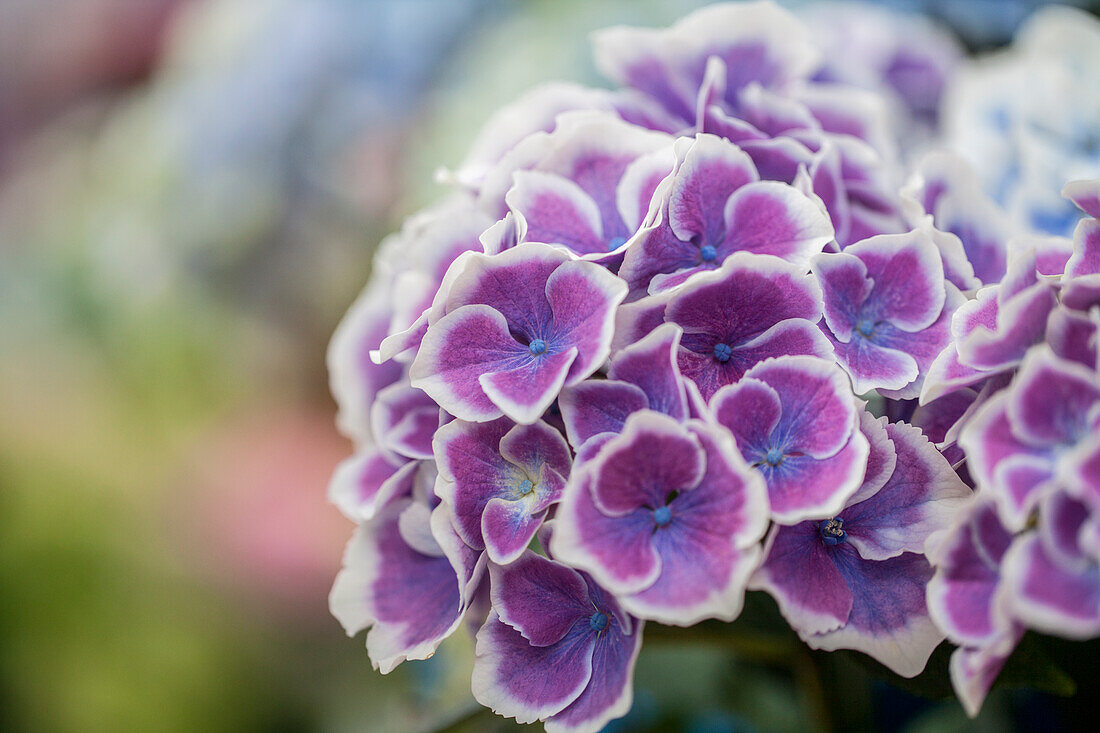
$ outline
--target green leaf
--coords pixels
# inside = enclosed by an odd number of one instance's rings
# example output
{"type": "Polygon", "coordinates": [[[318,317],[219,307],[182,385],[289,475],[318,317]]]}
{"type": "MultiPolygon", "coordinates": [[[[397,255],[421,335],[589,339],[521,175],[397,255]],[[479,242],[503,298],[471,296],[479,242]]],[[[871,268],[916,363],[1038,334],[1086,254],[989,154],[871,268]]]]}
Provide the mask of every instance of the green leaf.
{"type": "Polygon", "coordinates": [[[1072,697],[1077,692],[1077,685],[1072,677],[1052,657],[1050,640],[1028,631],[1006,663],[995,683],[994,688],[1028,688],[1064,697],[1072,697]]]}

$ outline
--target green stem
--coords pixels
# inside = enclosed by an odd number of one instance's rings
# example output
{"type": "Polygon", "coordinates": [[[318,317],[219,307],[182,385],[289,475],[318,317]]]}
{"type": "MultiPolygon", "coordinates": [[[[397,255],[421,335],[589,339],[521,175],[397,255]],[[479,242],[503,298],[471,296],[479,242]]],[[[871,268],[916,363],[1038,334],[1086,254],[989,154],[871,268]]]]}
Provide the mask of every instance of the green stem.
{"type": "Polygon", "coordinates": [[[699,626],[688,628],[671,627],[654,624],[647,624],[644,634],[645,643],[670,644],[685,644],[703,645],[725,649],[747,659],[770,664],[790,665],[794,661],[797,650],[785,635],[762,632],[753,633],[735,632],[725,629],[719,630],[699,626]]]}

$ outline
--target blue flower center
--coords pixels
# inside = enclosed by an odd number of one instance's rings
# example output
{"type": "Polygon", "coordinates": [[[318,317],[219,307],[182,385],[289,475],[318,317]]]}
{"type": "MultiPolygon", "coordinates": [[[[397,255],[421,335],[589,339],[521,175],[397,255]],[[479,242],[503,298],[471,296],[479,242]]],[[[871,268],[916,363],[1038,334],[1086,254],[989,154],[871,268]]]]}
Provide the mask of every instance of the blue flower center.
{"type": "Polygon", "coordinates": [[[862,319],[857,324],[856,329],[863,337],[870,337],[874,331],[874,323],[868,319],[862,319]]]}
{"type": "Polygon", "coordinates": [[[671,509],[666,505],[653,510],[653,516],[655,524],[659,527],[667,526],[671,522],[672,516],[671,509]]]}
{"type": "Polygon", "coordinates": [[[728,362],[732,355],[732,348],[728,344],[722,343],[718,343],[713,348],[713,354],[715,359],[723,363],[728,362]]]}
{"type": "Polygon", "coordinates": [[[818,526],[821,537],[826,546],[835,546],[842,543],[846,540],[847,535],[843,528],[843,519],[839,517],[835,517],[831,519],[819,522],[818,526]]]}
{"type": "Polygon", "coordinates": [[[627,239],[624,237],[616,237],[609,240],[607,248],[609,252],[613,251],[617,249],[626,243],[627,239]]]}
{"type": "Polygon", "coordinates": [[[598,632],[603,631],[608,625],[608,618],[606,614],[597,611],[589,618],[589,624],[591,629],[598,632]]]}
{"type": "Polygon", "coordinates": [[[540,355],[546,352],[546,344],[544,340],[539,338],[537,338],[530,341],[529,346],[529,350],[532,355],[540,355]]]}
{"type": "Polygon", "coordinates": [[[700,255],[703,262],[714,262],[717,258],[717,251],[715,247],[711,245],[703,245],[700,249],[700,255]]]}
{"type": "Polygon", "coordinates": [[[533,482],[529,479],[525,479],[518,485],[518,491],[520,495],[525,495],[530,494],[534,490],[534,486],[533,482]]]}
{"type": "Polygon", "coordinates": [[[781,450],[776,447],[771,447],[764,456],[764,462],[773,467],[779,465],[783,460],[784,456],[781,450]]]}

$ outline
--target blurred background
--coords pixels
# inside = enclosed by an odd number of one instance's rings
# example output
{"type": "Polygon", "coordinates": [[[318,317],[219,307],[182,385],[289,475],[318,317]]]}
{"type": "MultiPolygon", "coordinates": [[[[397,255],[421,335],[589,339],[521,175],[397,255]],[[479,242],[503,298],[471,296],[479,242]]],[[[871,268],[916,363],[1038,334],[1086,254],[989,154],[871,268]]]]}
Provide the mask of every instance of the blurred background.
{"type": "MultiPolygon", "coordinates": [[[[324,361],[327,339],[368,276],[373,246],[409,213],[440,195],[432,171],[460,163],[477,130],[491,112],[537,82],[559,78],[600,85],[588,52],[587,32],[611,24],[665,25],[702,2],[684,0],[0,0],[0,731],[404,731],[509,729],[506,723],[468,722],[470,640],[459,633],[429,662],[404,665],[386,678],[372,671],[360,638],[349,641],[327,611],[327,593],[352,526],[324,501],[329,473],[352,447],[335,432],[324,361]]],[[[664,645],[656,638],[641,655],[635,711],[617,730],[810,730],[822,700],[805,700],[806,681],[725,649],[664,645]]],[[[957,32],[971,51],[1002,45],[1037,3],[1020,0],[900,0],[881,5],[929,14],[957,32]]],[[[866,713],[879,729],[967,730],[957,703],[926,704],[899,692],[866,713]]],[[[1022,692],[997,693],[977,726],[992,731],[1041,723],[1016,715],[1022,692]]]]}

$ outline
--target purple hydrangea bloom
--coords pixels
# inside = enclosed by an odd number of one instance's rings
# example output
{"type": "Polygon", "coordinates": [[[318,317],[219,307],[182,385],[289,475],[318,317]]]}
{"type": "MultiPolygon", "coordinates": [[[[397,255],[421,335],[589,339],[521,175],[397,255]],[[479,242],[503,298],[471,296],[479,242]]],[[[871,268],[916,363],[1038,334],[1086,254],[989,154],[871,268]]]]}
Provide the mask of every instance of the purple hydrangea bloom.
{"type": "Polygon", "coordinates": [[[555,558],[586,571],[619,599],[625,609],[634,615],[674,625],[690,625],[705,618],[734,619],[741,610],[745,581],[759,560],[759,540],[767,525],[767,498],[762,479],[744,463],[728,435],[699,421],[680,422],[658,412],[643,410],[629,416],[621,434],[609,439],[583,470],[574,473],[564,493],[551,546],[555,558]]]}
{"type": "Polygon", "coordinates": [[[506,564],[518,558],[534,537],[549,508],[557,502],[570,471],[571,458],[568,446],[559,432],[542,421],[526,425],[516,425],[504,417],[487,423],[472,423],[455,420],[436,431],[433,443],[439,475],[434,491],[451,510],[455,530],[466,544],[477,550],[485,549],[492,563],[506,564]]]}
{"type": "Polygon", "coordinates": [[[742,251],[778,256],[802,264],[833,239],[833,229],[825,213],[807,196],[791,186],[773,181],[761,181],[753,161],[737,146],[713,135],[699,134],[694,139],[680,137],[675,144],[676,169],[655,193],[652,212],[657,218],[638,235],[638,241],[626,251],[619,273],[635,292],[656,292],[679,284],[696,272],[720,267],[731,254],[742,251]]]}
{"type": "MultiPolygon", "coordinates": [[[[337,331],[329,356],[341,430],[354,440],[356,454],[339,466],[328,489],[333,504],[359,525],[330,598],[333,612],[351,634],[367,628],[371,661],[386,672],[405,659],[426,658],[461,625],[479,626],[473,687],[477,700],[521,722],[544,721],[549,730],[594,731],[628,711],[643,619],[678,626],[739,616],[746,586],[767,590],[797,633],[814,649],[861,649],[902,675],[916,675],[944,636],[960,646],[951,659],[952,682],[972,715],[1027,626],[1075,638],[1100,634],[1100,180],[1070,183],[1063,194],[1086,214],[1070,239],[1018,232],[960,163],[946,154],[926,157],[902,194],[896,146],[912,152],[882,95],[825,80],[840,64],[821,65],[814,35],[770,2],[709,6],[668,30],[613,29],[597,37],[599,67],[627,89],[541,88],[493,118],[458,171],[440,177],[459,190],[415,217],[380,247],[370,285],[337,331]],[[872,418],[864,400],[895,422],[872,418]]],[[[898,84],[929,68],[900,57],[898,84]]]]}
{"type": "Polygon", "coordinates": [[[423,467],[418,461],[404,461],[377,447],[362,451],[343,461],[335,470],[328,488],[328,499],[346,516],[357,523],[371,520],[379,509],[391,500],[409,493],[423,467]]]}
{"type": "Polygon", "coordinates": [[[781,524],[794,524],[807,519],[834,516],[862,484],[869,450],[868,442],[859,429],[859,413],[847,379],[834,363],[811,357],[785,356],[763,362],[750,369],[737,384],[724,387],[715,394],[709,405],[717,422],[730,430],[744,459],[763,474],[768,488],[772,519],[781,524]]]}
{"type": "Polygon", "coordinates": [[[969,715],[975,716],[1002,667],[1023,633],[1023,627],[1013,618],[1007,584],[1003,580],[1002,561],[1013,541],[1013,536],[1001,523],[994,504],[979,494],[948,529],[928,541],[928,556],[936,571],[927,587],[927,604],[933,621],[958,648],[951,657],[950,674],[956,693],[969,715]]]}
{"type": "Polygon", "coordinates": [[[444,410],[463,420],[484,421],[505,415],[519,423],[531,423],[538,419],[556,398],[563,385],[578,383],[598,369],[609,353],[615,308],[626,296],[626,284],[594,263],[572,259],[566,252],[544,244],[527,243],[493,256],[470,252],[456,260],[447,276],[450,286],[441,303],[442,317],[430,322],[409,372],[413,386],[426,391],[444,410]]]}
{"type": "MultiPolygon", "coordinates": [[[[553,133],[529,138],[494,172],[489,184],[499,183],[498,189],[510,184],[503,199],[514,221],[516,241],[547,242],[566,246],[573,252],[596,260],[621,261],[621,248],[634,236],[648,213],[654,190],[673,169],[673,138],[667,134],[645,130],[608,113],[580,112],[560,116],[553,133]],[[524,165],[520,170],[510,171],[511,165],[524,165]]],[[[500,193],[488,185],[482,188],[483,206],[488,206],[500,193]]]]}
{"type": "Polygon", "coordinates": [[[596,733],[610,720],[626,714],[631,707],[634,664],[641,646],[643,622],[628,615],[617,601],[582,573],[528,551],[508,566],[490,565],[492,611],[477,636],[473,681],[474,697],[482,704],[521,723],[544,721],[547,732],[596,733]]]}
{"type": "Polygon", "coordinates": [[[1009,263],[1007,276],[1000,284],[979,289],[974,299],[959,306],[952,317],[950,329],[952,340],[930,365],[920,396],[921,402],[928,402],[955,389],[975,385],[995,375],[1015,368],[1023,358],[1028,349],[1043,340],[1048,317],[1058,301],[1053,284],[1037,271],[1035,252],[1031,251],[1020,255],[1009,263]]]}
{"type": "Polygon", "coordinates": [[[723,101],[734,109],[738,107],[740,90],[754,82],[769,87],[781,87],[794,80],[807,77],[819,64],[819,52],[808,30],[789,13],[770,2],[721,3],[695,12],[666,29],[657,30],[622,27],[608,29],[596,34],[593,41],[597,66],[608,77],[620,85],[637,89],[655,100],[687,126],[695,122],[697,94],[704,81],[709,59],[716,59],[724,68],[726,81],[723,101]]]}
{"type": "MultiPolygon", "coordinates": [[[[678,365],[683,376],[694,382],[703,398],[708,400],[722,386],[736,382],[753,365],[770,357],[793,354],[832,358],[832,347],[816,324],[821,318],[822,303],[820,285],[804,269],[773,256],[755,255],[744,252],[729,257],[719,270],[698,275],[658,303],[664,303],[662,319],[683,329],[678,352],[678,365]]],[[[645,307],[640,300],[636,307],[645,307]]]]}
{"type": "Polygon", "coordinates": [[[1024,624],[1042,631],[1074,639],[1095,638],[1100,632],[1100,518],[1085,504],[1065,494],[1055,493],[1044,499],[1039,529],[1024,535],[1011,547],[1004,560],[1003,573],[1011,595],[1013,612],[1024,624]]]}
{"type": "Polygon", "coordinates": [[[970,472],[979,487],[994,499],[1004,525],[1016,531],[1023,529],[1030,514],[1044,497],[1058,489],[1060,464],[1067,460],[1067,452],[1100,428],[1100,381],[1095,372],[1079,364],[1058,358],[1047,346],[1040,346],[1031,351],[1010,387],[990,397],[963,427],[958,443],[966,453],[970,472]]]}
{"type": "Polygon", "coordinates": [[[341,431],[359,445],[367,445],[373,442],[370,417],[371,407],[378,392],[401,379],[403,372],[402,364],[395,361],[378,364],[373,361],[371,355],[388,335],[393,315],[390,291],[382,285],[381,278],[376,278],[369,284],[344,317],[334,334],[328,350],[327,361],[330,377],[330,388],[339,408],[337,423],[341,431]]]}
{"type": "Polygon", "coordinates": [[[823,253],[812,258],[812,269],[823,287],[825,332],[833,345],[837,360],[850,376],[856,393],[863,394],[874,389],[891,398],[904,399],[918,397],[925,372],[949,341],[949,326],[952,313],[965,300],[954,286],[946,282],[938,251],[925,231],[916,230],[907,234],[876,236],[850,246],[840,253],[823,253]]]}
{"type": "Polygon", "coordinates": [[[1079,181],[1068,184],[1063,193],[1091,218],[1081,219],[1074,232],[1073,251],[1066,265],[1061,300],[1062,304],[1080,311],[1087,311],[1100,302],[1100,213],[1100,179],[1085,181],[1079,181]]]}
{"type": "Polygon", "coordinates": [[[373,665],[386,674],[406,659],[425,659],[433,655],[440,642],[457,629],[474,597],[485,567],[484,554],[468,548],[452,529],[444,506],[431,511],[427,502],[406,496],[392,500],[382,508],[373,520],[360,526],[345,551],[343,566],[330,593],[330,609],[351,636],[368,626],[367,649],[373,665]]]}
{"type": "Polygon", "coordinates": [[[929,216],[936,229],[944,235],[946,244],[941,243],[945,272],[950,280],[963,289],[999,283],[1006,275],[1009,252],[1009,240],[1015,230],[1009,225],[1007,214],[982,191],[977,175],[961,157],[938,150],[922,158],[902,194],[910,207],[909,216],[913,219],[929,216]]]}
{"type": "Polygon", "coordinates": [[[922,553],[929,534],[944,527],[959,504],[971,493],[919,430],[900,423],[886,424],[865,418],[861,425],[871,436],[872,453],[886,452],[868,462],[877,467],[837,516],[819,521],[809,521],[788,527],[775,525],[766,540],[766,559],[751,583],[775,597],[785,618],[811,647],[829,650],[845,648],[863,651],[904,677],[917,675],[944,636],[929,619],[924,590],[933,570],[922,553]]]}
{"type": "Polygon", "coordinates": [[[578,450],[594,436],[609,433],[619,433],[631,413],[650,408],[681,421],[689,418],[688,383],[681,376],[677,362],[682,331],[674,324],[663,324],[640,340],[613,354],[606,379],[590,379],[563,390],[559,399],[559,404],[570,443],[578,450]]]}

